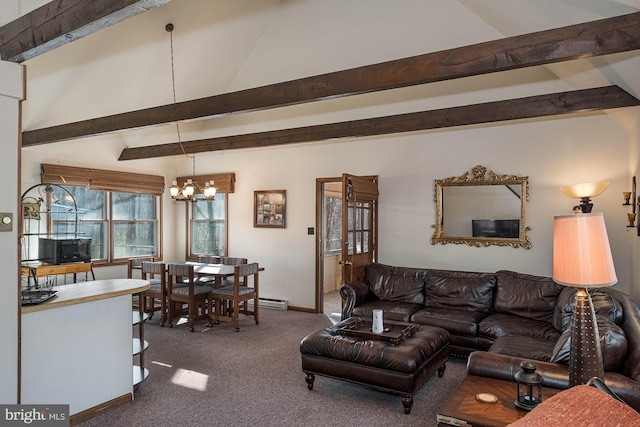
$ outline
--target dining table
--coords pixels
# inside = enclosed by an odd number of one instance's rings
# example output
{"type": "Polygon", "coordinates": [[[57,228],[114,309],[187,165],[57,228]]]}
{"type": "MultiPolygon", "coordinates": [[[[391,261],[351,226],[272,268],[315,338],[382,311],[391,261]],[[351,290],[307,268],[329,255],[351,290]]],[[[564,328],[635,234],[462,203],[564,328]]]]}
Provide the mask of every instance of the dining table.
{"type": "Polygon", "coordinates": [[[214,278],[214,287],[219,289],[222,285],[222,280],[226,278],[230,277],[234,275],[234,265],[220,264],[215,264],[203,263],[191,261],[187,261],[185,264],[194,266],[194,272],[197,276],[201,277],[208,276],[214,278]]]}

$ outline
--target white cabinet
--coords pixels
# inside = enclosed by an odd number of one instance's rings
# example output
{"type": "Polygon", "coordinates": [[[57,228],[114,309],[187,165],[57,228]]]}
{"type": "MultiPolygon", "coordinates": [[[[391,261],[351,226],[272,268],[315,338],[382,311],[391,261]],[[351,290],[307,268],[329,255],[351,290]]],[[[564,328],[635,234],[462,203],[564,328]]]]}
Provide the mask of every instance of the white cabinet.
{"type": "MultiPolygon", "coordinates": [[[[148,289],[148,281],[133,279],[110,279],[58,286],[56,297],[41,304],[22,307],[21,364],[21,379],[20,384],[21,404],[69,404],[72,421],[76,414],[86,420],[86,414],[96,414],[107,408],[128,402],[132,399],[135,381],[132,374],[132,365],[143,355],[147,345],[137,337],[138,344],[131,345],[135,342],[133,329],[144,334],[143,317],[132,329],[131,295],[148,289]],[[132,361],[132,350],[137,353],[132,361]],[[139,344],[139,350],[133,350],[139,344]]],[[[136,370],[144,378],[146,370],[142,367],[136,370]]]]}

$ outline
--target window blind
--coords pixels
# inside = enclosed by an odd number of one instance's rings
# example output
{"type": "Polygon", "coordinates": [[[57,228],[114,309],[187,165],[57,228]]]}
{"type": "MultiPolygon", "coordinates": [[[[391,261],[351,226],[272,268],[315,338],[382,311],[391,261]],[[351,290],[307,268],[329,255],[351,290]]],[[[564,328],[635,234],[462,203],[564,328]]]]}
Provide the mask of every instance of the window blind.
{"type": "Polygon", "coordinates": [[[160,176],[126,172],[58,165],[48,164],[41,164],[41,182],[61,185],[88,186],[92,189],[97,190],[121,192],[141,194],[162,195],[165,188],[164,177],[160,176]]]}

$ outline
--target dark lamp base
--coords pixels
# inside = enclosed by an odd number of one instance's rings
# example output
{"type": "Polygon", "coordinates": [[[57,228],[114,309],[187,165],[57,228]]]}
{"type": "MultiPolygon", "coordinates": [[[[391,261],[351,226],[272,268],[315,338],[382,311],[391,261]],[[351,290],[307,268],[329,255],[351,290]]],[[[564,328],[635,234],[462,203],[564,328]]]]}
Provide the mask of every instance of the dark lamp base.
{"type": "Polygon", "coordinates": [[[604,373],[599,336],[595,314],[589,293],[585,288],[578,288],[575,298],[576,300],[576,306],[571,327],[570,363],[569,364],[569,383],[570,387],[582,384],[586,384],[591,378],[595,377],[604,378],[604,373]]]}

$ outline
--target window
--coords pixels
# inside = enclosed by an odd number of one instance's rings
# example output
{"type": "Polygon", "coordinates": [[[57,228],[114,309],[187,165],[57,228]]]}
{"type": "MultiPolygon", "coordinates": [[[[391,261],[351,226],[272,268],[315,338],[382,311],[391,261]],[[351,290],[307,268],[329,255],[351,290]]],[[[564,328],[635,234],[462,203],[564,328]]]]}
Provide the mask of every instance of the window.
{"type": "Polygon", "coordinates": [[[202,254],[226,256],[227,252],[226,244],[227,228],[226,224],[227,212],[226,194],[222,193],[217,193],[214,200],[203,200],[191,204],[191,221],[190,230],[191,242],[190,255],[198,255],[202,254]]]}
{"type": "MultiPolygon", "coordinates": [[[[78,237],[88,237],[92,239],[91,244],[92,260],[97,261],[111,262],[138,256],[150,256],[159,257],[159,196],[95,190],[86,187],[64,186],[75,198],[78,209],[78,237]]],[[[54,232],[59,233],[63,230],[69,230],[69,218],[53,216],[54,232]]],[[[62,192],[62,189],[55,189],[53,197],[57,196],[55,192],[62,192]]]]}
{"type": "MultiPolygon", "coordinates": [[[[188,232],[187,257],[193,257],[199,255],[209,255],[228,256],[228,206],[229,194],[234,193],[235,173],[226,173],[227,174],[204,175],[192,177],[196,182],[202,182],[213,181],[217,191],[214,200],[207,200],[200,197],[196,203],[188,203],[188,232]]],[[[188,177],[177,177],[178,186],[183,185],[188,177]]]]}
{"type": "Polygon", "coordinates": [[[155,196],[115,192],[111,193],[113,218],[112,224],[113,248],[113,258],[128,258],[138,256],[158,255],[158,237],[157,201],[155,196]]]}
{"type": "MultiPolygon", "coordinates": [[[[93,262],[112,263],[138,256],[150,256],[161,258],[161,243],[162,194],[164,190],[164,177],[158,176],[46,164],[41,164],[41,181],[64,187],[56,189],[52,197],[60,202],[60,209],[65,209],[69,192],[76,199],[78,223],[77,232],[78,237],[90,237],[93,262]]],[[[74,228],[74,219],[60,211],[59,215],[52,215],[53,229],[54,233],[67,234],[74,228]]]]}

